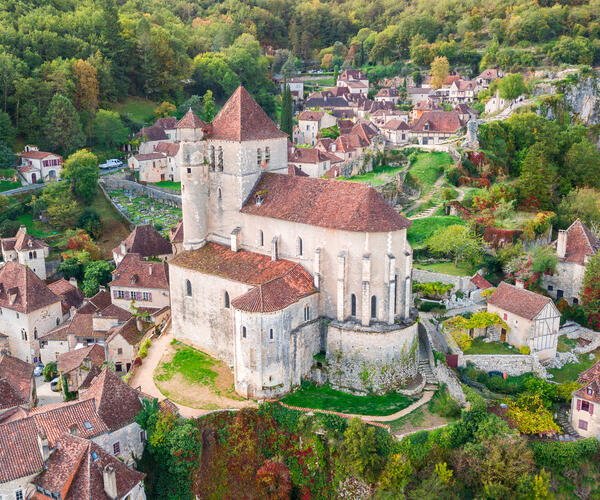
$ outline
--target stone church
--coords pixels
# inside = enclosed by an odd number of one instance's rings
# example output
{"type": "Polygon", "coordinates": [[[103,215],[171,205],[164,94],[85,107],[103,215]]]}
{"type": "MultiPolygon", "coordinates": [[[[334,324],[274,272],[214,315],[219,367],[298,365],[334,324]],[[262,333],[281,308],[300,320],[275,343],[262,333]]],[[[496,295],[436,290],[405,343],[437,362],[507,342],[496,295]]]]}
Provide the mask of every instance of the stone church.
{"type": "Polygon", "coordinates": [[[400,387],[416,376],[417,325],[411,310],[412,250],[405,235],[411,222],[397,213],[377,192],[365,184],[288,175],[288,140],[242,86],[238,88],[209,125],[189,111],[177,125],[177,137],[182,149],[183,249],[169,262],[172,327],[175,337],[223,360],[233,367],[236,391],[245,397],[266,398],[284,394],[306,377],[314,377],[317,370],[335,386],[346,390],[383,392],[400,387]]]}

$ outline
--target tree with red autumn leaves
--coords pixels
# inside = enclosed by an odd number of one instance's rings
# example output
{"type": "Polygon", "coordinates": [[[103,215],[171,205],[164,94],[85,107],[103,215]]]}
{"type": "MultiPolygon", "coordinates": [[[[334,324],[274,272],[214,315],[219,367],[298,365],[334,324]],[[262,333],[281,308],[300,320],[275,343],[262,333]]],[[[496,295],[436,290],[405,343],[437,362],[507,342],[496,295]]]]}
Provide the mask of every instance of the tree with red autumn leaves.
{"type": "Polygon", "coordinates": [[[582,288],[581,299],[581,303],[588,319],[588,325],[596,330],[600,330],[600,254],[596,254],[590,258],[586,267],[582,288]]]}
{"type": "Polygon", "coordinates": [[[270,500],[282,500],[289,499],[292,484],[290,472],[288,468],[285,464],[276,461],[266,460],[264,464],[260,467],[256,473],[256,484],[258,489],[261,493],[261,497],[270,500]]]}

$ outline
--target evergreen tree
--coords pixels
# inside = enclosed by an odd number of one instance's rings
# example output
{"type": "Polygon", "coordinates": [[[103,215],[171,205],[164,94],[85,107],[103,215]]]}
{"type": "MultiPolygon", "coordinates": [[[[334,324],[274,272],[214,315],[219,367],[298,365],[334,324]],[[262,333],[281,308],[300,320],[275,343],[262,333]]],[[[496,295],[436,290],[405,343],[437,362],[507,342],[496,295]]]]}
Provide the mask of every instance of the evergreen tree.
{"type": "Polygon", "coordinates": [[[70,100],[61,94],[56,94],[52,99],[46,117],[45,130],[46,138],[48,145],[51,149],[64,154],[68,154],[84,144],[84,136],[80,120],[76,110],[70,100]]]}
{"type": "Polygon", "coordinates": [[[206,91],[203,97],[203,104],[202,119],[210,124],[215,115],[215,104],[212,91],[210,89],[206,91]]]}
{"type": "Polygon", "coordinates": [[[337,65],[335,65],[334,70],[333,79],[334,85],[337,85],[337,81],[339,74],[339,66],[337,65]]]}
{"type": "Polygon", "coordinates": [[[519,187],[521,202],[523,205],[535,208],[548,209],[552,208],[552,198],[555,184],[556,174],[556,167],[548,158],[543,144],[537,143],[530,147],[523,161],[521,168],[521,173],[519,179],[519,187]]]}
{"type": "Polygon", "coordinates": [[[586,314],[590,326],[596,329],[600,329],[600,254],[596,254],[590,258],[586,266],[581,292],[582,306],[586,314]]]}
{"type": "Polygon", "coordinates": [[[280,129],[291,137],[292,135],[293,123],[292,118],[293,112],[293,108],[292,97],[290,89],[286,82],[284,82],[284,90],[282,98],[282,102],[280,122],[280,129]]]}
{"type": "Polygon", "coordinates": [[[15,155],[12,150],[8,147],[4,141],[0,140],[0,169],[11,169],[15,167],[15,163],[16,159],[15,155]]]}

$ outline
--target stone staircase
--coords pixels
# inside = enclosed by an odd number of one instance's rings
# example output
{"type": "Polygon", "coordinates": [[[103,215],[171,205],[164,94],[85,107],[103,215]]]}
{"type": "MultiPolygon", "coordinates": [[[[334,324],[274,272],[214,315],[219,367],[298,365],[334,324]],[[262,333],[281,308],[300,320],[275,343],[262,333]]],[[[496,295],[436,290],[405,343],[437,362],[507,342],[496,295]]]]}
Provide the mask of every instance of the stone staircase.
{"type": "Polygon", "coordinates": [[[570,441],[577,440],[581,439],[581,438],[572,426],[569,420],[569,414],[567,408],[561,408],[558,413],[556,420],[563,431],[563,434],[559,435],[559,440],[564,441],[570,441]]]}
{"type": "Polygon", "coordinates": [[[427,349],[424,343],[425,341],[420,334],[419,337],[419,359],[418,372],[425,378],[426,384],[426,389],[433,388],[437,387],[438,382],[437,378],[432,370],[429,362],[429,358],[427,354],[427,349]]]}

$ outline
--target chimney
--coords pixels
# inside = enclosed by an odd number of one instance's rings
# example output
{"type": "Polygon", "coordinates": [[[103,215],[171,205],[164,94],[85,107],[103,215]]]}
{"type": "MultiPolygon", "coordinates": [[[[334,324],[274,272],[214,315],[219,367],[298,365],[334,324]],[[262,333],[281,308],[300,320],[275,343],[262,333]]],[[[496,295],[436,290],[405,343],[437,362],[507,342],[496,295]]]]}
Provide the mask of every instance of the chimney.
{"type": "Polygon", "coordinates": [[[112,499],[116,499],[118,495],[117,491],[116,474],[114,467],[111,465],[107,465],[103,471],[103,478],[104,490],[107,496],[112,499]]]}
{"type": "Polygon", "coordinates": [[[136,321],[136,327],[139,333],[140,332],[143,330],[143,322],[141,318],[137,318],[136,321]]]}
{"type": "Polygon", "coordinates": [[[38,445],[41,457],[44,462],[49,458],[52,452],[50,448],[48,440],[46,436],[45,432],[42,431],[37,435],[38,445]]]}
{"type": "Polygon", "coordinates": [[[79,436],[79,430],[77,425],[75,424],[74,424],[69,427],[69,433],[74,436],[79,436]]]}
{"type": "Polygon", "coordinates": [[[27,227],[25,225],[21,225],[19,229],[19,231],[20,231],[26,234],[27,232],[27,227]]]}
{"type": "Polygon", "coordinates": [[[524,289],[524,284],[523,280],[519,279],[517,279],[516,278],[515,283],[516,288],[524,289]]]}
{"type": "Polygon", "coordinates": [[[231,233],[230,238],[231,251],[233,252],[237,252],[239,248],[239,236],[241,229],[240,227],[236,227],[231,233]]]}
{"type": "Polygon", "coordinates": [[[272,240],[271,247],[271,260],[273,261],[277,261],[278,259],[278,237],[274,236],[272,240]]]}
{"type": "Polygon", "coordinates": [[[77,288],[78,284],[77,279],[75,277],[71,277],[69,280],[69,282],[73,287],[77,288]]]}
{"type": "Polygon", "coordinates": [[[153,272],[153,267],[151,263],[149,266],[149,275],[152,276],[153,272]]]}
{"type": "Polygon", "coordinates": [[[125,242],[121,242],[120,247],[120,251],[122,255],[126,255],[127,254],[127,250],[125,242]]]}
{"type": "Polygon", "coordinates": [[[99,286],[99,292],[102,292],[106,291],[106,287],[104,286],[99,286]]]}
{"type": "Polygon", "coordinates": [[[566,254],[567,240],[567,231],[565,230],[559,230],[558,232],[557,247],[557,255],[559,259],[565,258],[566,254]]]}

